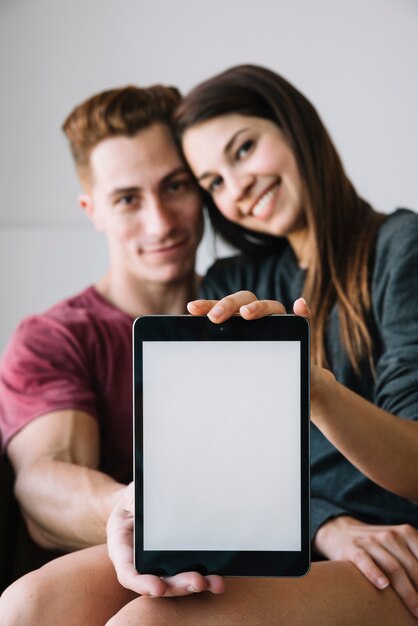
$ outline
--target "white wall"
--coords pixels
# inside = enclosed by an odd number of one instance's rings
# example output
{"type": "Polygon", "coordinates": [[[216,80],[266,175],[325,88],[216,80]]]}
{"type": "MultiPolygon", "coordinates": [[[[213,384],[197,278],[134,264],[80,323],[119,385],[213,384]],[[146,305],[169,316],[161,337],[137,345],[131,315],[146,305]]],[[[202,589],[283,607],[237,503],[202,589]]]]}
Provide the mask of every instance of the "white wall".
{"type": "MultiPolygon", "coordinates": [[[[105,244],[92,230],[75,203],[78,186],[66,143],[59,126],[75,104],[99,90],[129,83],[145,85],[160,81],[177,85],[184,90],[212,74],[234,64],[248,62],[264,64],[286,76],[316,104],[341,153],[349,173],[360,192],[378,208],[387,212],[400,205],[418,208],[418,186],[415,179],[418,160],[418,90],[417,71],[418,49],[418,3],[414,0],[257,0],[175,0],[117,0],[72,0],[68,2],[52,0],[1,0],[0,9],[0,178],[0,284],[1,294],[0,351],[17,320],[30,312],[40,310],[98,278],[106,268],[105,244]]],[[[198,267],[203,270],[211,258],[207,250],[202,250],[198,267]]]]}

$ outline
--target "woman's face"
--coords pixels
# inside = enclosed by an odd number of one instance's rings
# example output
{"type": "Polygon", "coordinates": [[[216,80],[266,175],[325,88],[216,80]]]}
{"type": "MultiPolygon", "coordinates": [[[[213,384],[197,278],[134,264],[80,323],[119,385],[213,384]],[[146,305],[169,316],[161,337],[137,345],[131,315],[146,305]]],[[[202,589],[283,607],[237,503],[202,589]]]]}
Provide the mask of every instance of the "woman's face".
{"type": "Polygon", "coordinates": [[[217,207],[226,218],[250,230],[278,236],[297,237],[306,230],[304,213],[302,205],[302,184],[295,158],[280,129],[276,124],[266,119],[236,114],[227,114],[198,124],[188,129],[183,136],[183,147],[185,155],[200,185],[211,194],[217,207]]]}

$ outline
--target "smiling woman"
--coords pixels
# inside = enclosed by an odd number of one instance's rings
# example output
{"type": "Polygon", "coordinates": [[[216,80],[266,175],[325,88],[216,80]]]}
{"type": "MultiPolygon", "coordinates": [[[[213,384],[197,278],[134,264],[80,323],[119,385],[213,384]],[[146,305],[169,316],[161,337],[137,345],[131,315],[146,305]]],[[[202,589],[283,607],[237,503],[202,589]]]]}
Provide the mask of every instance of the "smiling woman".
{"type": "MultiPolygon", "coordinates": [[[[414,286],[418,281],[418,216],[403,209],[384,217],[359,196],[347,177],[331,140],[314,107],[286,80],[263,67],[237,66],[197,86],[181,103],[177,112],[178,129],[186,158],[205,193],[212,220],[219,233],[245,253],[240,257],[220,261],[209,271],[202,289],[208,299],[188,304],[191,314],[207,314],[214,323],[221,323],[237,312],[248,320],[294,308],[295,313],[312,319],[311,419],[312,533],[314,553],[328,560],[319,567],[315,563],[308,578],[290,591],[285,584],[251,585],[253,602],[264,606],[263,623],[272,625],[283,618],[283,597],[297,599],[299,593],[312,593],[322,575],[331,583],[336,575],[353,601],[345,622],[409,623],[418,612],[418,491],[416,482],[418,449],[418,388],[416,375],[418,327],[414,286]],[[335,561],[350,561],[365,577],[359,581],[351,568],[337,570],[335,561]],[[371,611],[369,581],[379,590],[387,588],[371,611]],[[386,600],[390,594],[405,604],[388,607],[386,600]]],[[[239,588],[245,594],[244,585],[237,584],[230,596],[209,599],[208,623],[230,624],[230,610],[239,623],[255,623],[239,607],[239,588]]],[[[334,612],[336,599],[327,583],[306,611],[292,613],[296,623],[335,623],[334,612]]],[[[165,614],[183,624],[198,618],[198,603],[183,601],[165,614]]],[[[158,604],[146,609],[157,616],[158,604]]]]}
{"type": "Polygon", "coordinates": [[[287,237],[293,241],[292,245],[302,254],[308,233],[306,219],[302,204],[302,185],[295,157],[280,128],[270,120],[233,113],[222,117],[208,120],[190,128],[184,135],[183,148],[190,165],[202,187],[211,194],[218,208],[227,219],[249,230],[275,236],[287,237]],[[205,152],[198,149],[204,142],[205,152]],[[230,139],[225,144],[226,136],[230,139]]]}
{"type": "Polygon", "coordinates": [[[242,250],[256,254],[282,249],[287,239],[297,257],[299,266],[307,269],[302,294],[310,304],[315,320],[312,349],[318,363],[324,366],[327,362],[323,339],[329,313],[337,300],[343,341],[351,362],[358,371],[360,360],[366,355],[371,359],[371,341],[366,319],[370,304],[368,260],[372,253],[378,230],[385,216],[376,212],[358,195],[345,173],[341,161],[323,124],[312,104],[284,78],[264,68],[249,65],[233,68],[199,85],[184,99],[177,112],[178,129],[186,156],[207,194],[206,201],[213,224],[225,240],[242,250]]]}

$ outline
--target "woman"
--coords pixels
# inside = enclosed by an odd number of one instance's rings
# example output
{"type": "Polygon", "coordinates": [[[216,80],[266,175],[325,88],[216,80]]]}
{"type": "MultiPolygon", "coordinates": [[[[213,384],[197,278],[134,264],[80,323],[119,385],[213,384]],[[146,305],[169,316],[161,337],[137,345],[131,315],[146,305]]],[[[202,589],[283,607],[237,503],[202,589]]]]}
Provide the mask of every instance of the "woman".
{"type": "Polygon", "coordinates": [[[219,597],[209,596],[156,601],[136,600],[111,623],[121,623],[140,609],[146,623],[192,624],[281,623],[287,610],[287,623],[410,623],[418,613],[418,484],[417,476],[418,418],[418,325],[415,319],[414,285],[418,285],[418,215],[400,210],[389,216],[379,214],[357,195],[314,108],[294,87],[269,70],[253,66],[239,66],[217,76],[196,87],[183,101],[177,114],[179,134],[186,158],[205,195],[212,222],[221,235],[245,254],[237,258],[219,261],[208,273],[202,290],[208,299],[189,303],[189,311],[220,323],[238,312],[248,320],[291,309],[293,301],[295,313],[311,317],[313,366],[311,384],[312,532],[314,553],[330,561],[314,564],[310,574],[301,581],[228,581],[226,593],[219,597]],[[221,298],[240,289],[250,290],[221,298]],[[349,607],[341,614],[342,603],[349,607]]]}
{"type": "MultiPolygon", "coordinates": [[[[415,319],[414,285],[418,283],[418,215],[403,210],[387,217],[377,213],[357,195],[314,108],[299,92],[277,75],[260,67],[242,66],[230,70],[198,86],[186,98],[178,113],[179,132],[185,156],[204,191],[214,227],[245,254],[241,257],[216,263],[204,281],[203,300],[189,304],[191,314],[206,314],[217,324],[237,312],[249,319],[294,308],[295,313],[311,317],[313,362],[311,382],[312,452],[312,545],[321,562],[314,563],[308,576],[299,580],[226,580],[184,573],[169,580],[135,574],[132,563],[132,506],[128,499],[116,508],[109,523],[109,549],[121,582],[141,595],[193,595],[174,598],[135,598],[119,592],[118,604],[126,603],[109,624],[264,624],[413,624],[418,613],[418,492],[417,470],[418,427],[414,419],[418,414],[418,328],[415,319]],[[208,590],[214,594],[192,593],[208,590]]],[[[100,549],[92,549],[99,564],[100,549]]]]}

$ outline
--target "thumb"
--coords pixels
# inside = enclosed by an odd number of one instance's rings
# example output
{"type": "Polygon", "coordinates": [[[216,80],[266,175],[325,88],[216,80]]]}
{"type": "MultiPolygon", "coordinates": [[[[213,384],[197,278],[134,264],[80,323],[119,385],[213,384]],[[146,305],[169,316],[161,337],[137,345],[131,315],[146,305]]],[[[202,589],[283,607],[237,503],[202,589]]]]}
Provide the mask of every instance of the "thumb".
{"type": "Polygon", "coordinates": [[[302,316],[309,319],[311,316],[311,312],[304,298],[300,298],[295,301],[293,306],[293,310],[296,316],[297,315],[302,316]]]}

